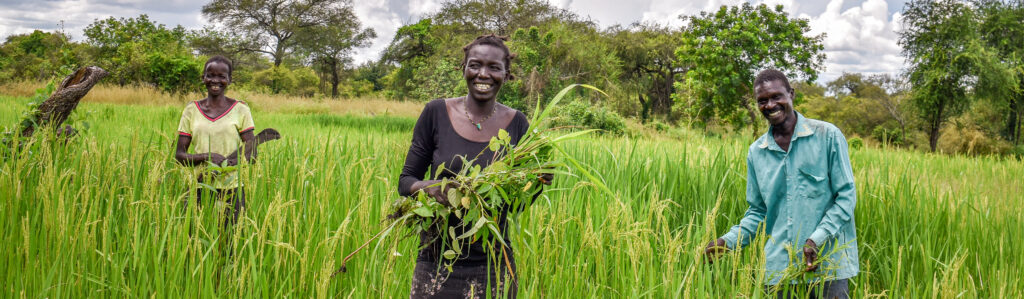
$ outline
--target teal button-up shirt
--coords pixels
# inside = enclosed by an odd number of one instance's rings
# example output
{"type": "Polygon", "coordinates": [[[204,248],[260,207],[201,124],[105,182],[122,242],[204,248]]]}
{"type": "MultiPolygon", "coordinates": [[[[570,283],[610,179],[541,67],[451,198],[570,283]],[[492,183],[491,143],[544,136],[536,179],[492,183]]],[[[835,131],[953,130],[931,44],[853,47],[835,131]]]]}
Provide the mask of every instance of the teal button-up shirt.
{"type": "Polygon", "coordinates": [[[750,146],[747,160],[748,168],[746,196],[749,207],[741,221],[722,237],[729,248],[736,248],[737,241],[745,247],[756,234],[762,222],[769,241],[764,246],[766,278],[771,285],[778,284],[782,278],[782,272],[788,267],[804,268],[802,250],[806,240],[811,238],[819,247],[819,258],[824,260],[817,271],[828,281],[853,277],[859,272],[858,253],[854,216],[856,193],[846,139],[839,129],[830,123],[806,118],[797,112],[797,121],[788,152],[781,149],[774,140],[771,129],[750,146]],[[787,246],[794,250],[792,261],[787,246]]]}

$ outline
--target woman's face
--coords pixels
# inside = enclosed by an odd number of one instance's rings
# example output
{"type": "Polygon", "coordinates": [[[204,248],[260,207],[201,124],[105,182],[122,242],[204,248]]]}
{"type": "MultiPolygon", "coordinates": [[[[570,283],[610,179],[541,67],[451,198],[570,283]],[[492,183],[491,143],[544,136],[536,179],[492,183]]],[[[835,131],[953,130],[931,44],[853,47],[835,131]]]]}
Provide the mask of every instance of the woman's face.
{"type": "Polygon", "coordinates": [[[492,100],[496,98],[498,91],[508,75],[507,67],[504,61],[505,53],[501,48],[490,45],[476,45],[469,49],[463,72],[469,91],[470,98],[480,101],[492,100]]]}
{"type": "Polygon", "coordinates": [[[203,82],[207,89],[209,95],[214,96],[223,95],[231,80],[228,67],[226,64],[218,62],[213,62],[206,65],[203,76],[203,82]]]}

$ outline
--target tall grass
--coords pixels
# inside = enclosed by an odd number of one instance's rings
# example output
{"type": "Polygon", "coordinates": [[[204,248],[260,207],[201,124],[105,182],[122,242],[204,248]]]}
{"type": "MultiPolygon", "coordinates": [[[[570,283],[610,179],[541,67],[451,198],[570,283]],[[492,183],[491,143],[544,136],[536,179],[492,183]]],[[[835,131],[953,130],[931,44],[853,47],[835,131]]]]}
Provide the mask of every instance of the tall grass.
{"type": "MultiPolygon", "coordinates": [[[[375,234],[397,193],[397,179],[411,136],[413,118],[385,116],[369,117],[270,112],[253,103],[258,128],[275,127],[284,138],[261,146],[259,162],[243,169],[248,207],[239,223],[229,230],[221,226],[220,205],[210,202],[184,210],[182,204],[197,186],[188,171],[173,162],[172,148],[181,106],[130,106],[88,102],[79,107],[92,127],[66,146],[53,145],[41,137],[14,149],[0,148],[0,270],[0,297],[138,297],[162,296],[407,298],[418,239],[373,244],[348,264],[348,273],[329,278],[344,256],[375,234]]],[[[711,266],[700,263],[702,246],[739,221],[744,209],[746,140],[706,138],[682,132],[686,139],[596,137],[565,144],[577,159],[592,166],[619,198],[611,198],[589,187],[575,187],[576,178],[558,176],[553,187],[523,215],[511,238],[517,255],[520,293],[524,298],[647,297],[652,298],[763,297],[762,237],[749,248],[733,252],[711,266]]],[[[1014,298],[1024,296],[1021,277],[1024,253],[1020,179],[1024,166],[1020,160],[933,155],[881,149],[863,149],[850,152],[858,189],[857,222],[862,272],[850,282],[853,296],[1014,298]]],[[[15,124],[25,99],[0,97],[0,125],[15,124]]]]}
{"type": "MultiPolygon", "coordinates": [[[[374,97],[351,99],[334,99],[327,97],[301,97],[232,90],[230,96],[248,102],[262,111],[298,114],[347,114],[367,116],[388,115],[393,116],[416,117],[422,108],[422,103],[395,101],[374,97]]],[[[113,84],[98,84],[81,101],[87,103],[102,103],[131,105],[183,107],[188,102],[203,98],[205,94],[168,94],[149,86],[120,86],[113,84]]],[[[29,80],[0,84],[0,95],[26,97],[34,95],[36,89],[46,84],[29,80]]]]}

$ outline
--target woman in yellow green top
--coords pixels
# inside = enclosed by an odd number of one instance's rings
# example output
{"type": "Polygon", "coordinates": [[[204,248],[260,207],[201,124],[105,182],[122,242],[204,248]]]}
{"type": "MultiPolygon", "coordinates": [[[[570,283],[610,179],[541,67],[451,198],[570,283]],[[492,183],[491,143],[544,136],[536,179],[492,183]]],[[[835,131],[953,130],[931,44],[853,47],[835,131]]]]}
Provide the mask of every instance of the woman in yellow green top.
{"type": "MultiPolygon", "coordinates": [[[[244,159],[251,160],[256,154],[254,124],[249,108],[245,103],[225,96],[226,88],[230,84],[233,67],[230,60],[222,56],[213,56],[205,63],[202,79],[209,95],[204,99],[189,103],[184,109],[178,128],[178,139],[175,156],[176,160],[183,165],[201,167],[208,162],[222,166],[238,165],[238,156],[230,157],[231,153],[238,151],[243,152],[244,159]],[[190,152],[189,147],[194,144],[190,152]]],[[[196,196],[197,204],[201,204],[204,197],[227,201],[230,208],[227,212],[225,224],[236,222],[239,214],[245,205],[244,192],[236,171],[227,171],[222,173],[206,174],[200,177],[201,182],[213,187],[217,192],[205,191],[200,187],[196,196]]]]}

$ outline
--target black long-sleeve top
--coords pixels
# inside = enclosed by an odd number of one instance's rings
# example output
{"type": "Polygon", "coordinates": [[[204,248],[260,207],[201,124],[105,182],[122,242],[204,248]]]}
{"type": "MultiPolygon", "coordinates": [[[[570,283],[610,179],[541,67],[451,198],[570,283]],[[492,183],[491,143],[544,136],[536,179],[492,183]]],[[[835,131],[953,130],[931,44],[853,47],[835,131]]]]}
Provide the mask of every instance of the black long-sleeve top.
{"type": "MultiPolygon", "coordinates": [[[[488,147],[488,142],[479,142],[468,140],[456,132],[451,122],[444,98],[428,102],[415,125],[411,144],[399,180],[399,193],[403,196],[410,196],[412,184],[420,180],[433,179],[424,177],[429,169],[434,174],[443,162],[445,169],[437,178],[452,178],[463,166],[460,156],[467,158],[483,168],[487,167],[495,154],[488,147]]],[[[441,241],[437,238],[439,231],[432,229],[421,234],[421,250],[417,258],[417,262],[426,262],[437,263],[441,255],[441,241]]],[[[456,259],[455,266],[474,266],[485,265],[487,261],[487,253],[479,241],[468,246],[462,245],[462,255],[456,259]]],[[[505,129],[509,133],[513,147],[528,132],[529,124],[526,117],[522,112],[516,111],[516,115],[505,129]]],[[[506,226],[507,211],[503,211],[496,221],[501,229],[503,237],[507,242],[506,226]]],[[[454,227],[459,225],[461,220],[451,215],[449,226],[454,227]]],[[[507,252],[511,259],[512,252],[507,252]]]]}

